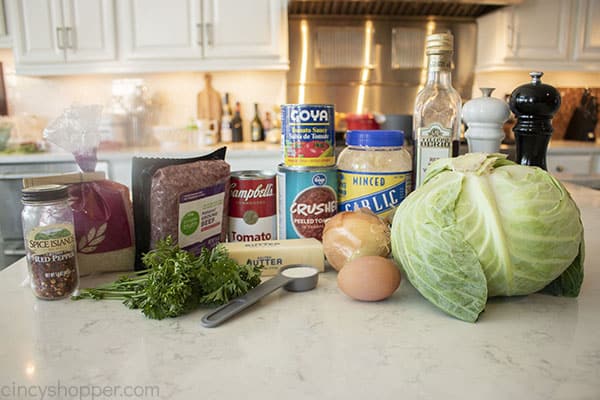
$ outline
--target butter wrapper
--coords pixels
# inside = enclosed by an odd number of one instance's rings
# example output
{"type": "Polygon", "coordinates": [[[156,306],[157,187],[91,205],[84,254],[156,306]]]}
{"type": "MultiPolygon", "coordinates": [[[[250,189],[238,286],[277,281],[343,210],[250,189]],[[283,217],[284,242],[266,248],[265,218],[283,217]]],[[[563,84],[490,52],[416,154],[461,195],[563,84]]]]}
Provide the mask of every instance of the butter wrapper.
{"type": "Polygon", "coordinates": [[[240,264],[250,264],[261,268],[261,275],[263,277],[276,275],[280,268],[286,265],[295,264],[306,264],[317,268],[320,272],[324,272],[324,256],[322,243],[318,240],[314,238],[305,238],[301,239],[274,240],[266,241],[240,242],[222,243],[228,251],[231,258],[240,264]]]}

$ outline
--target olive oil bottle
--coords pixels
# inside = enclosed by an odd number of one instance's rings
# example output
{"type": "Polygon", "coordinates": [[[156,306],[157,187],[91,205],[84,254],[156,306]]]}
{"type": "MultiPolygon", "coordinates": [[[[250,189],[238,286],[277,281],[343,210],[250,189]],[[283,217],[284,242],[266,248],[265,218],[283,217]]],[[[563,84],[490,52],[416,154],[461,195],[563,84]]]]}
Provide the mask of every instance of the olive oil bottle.
{"type": "Polygon", "coordinates": [[[459,94],[452,86],[451,72],[453,48],[453,35],[449,32],[426,36],[426,53],[428,57],[428,75],[426,84],[416,97],[413,119],[414,145],[413,157],[415,180],[415,188],[419,187],[423,182],[426,170],[430,163],[440,158],[454,157],[458,155],[460,136],[461,110],[461,99],[459,94]]]}

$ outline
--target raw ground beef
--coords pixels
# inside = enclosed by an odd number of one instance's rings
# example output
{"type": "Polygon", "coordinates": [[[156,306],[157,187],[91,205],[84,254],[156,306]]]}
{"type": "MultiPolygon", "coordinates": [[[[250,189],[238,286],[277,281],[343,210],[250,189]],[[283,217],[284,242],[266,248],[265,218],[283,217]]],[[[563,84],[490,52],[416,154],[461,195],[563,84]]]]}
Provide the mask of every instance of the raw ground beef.
{"type": "Polygon", "coordinates": [[[150,216],[151,236],[150,245],[152,249],[157,241],[171,235],[174,239],[178,238],[178,218],[180,199],[181,195],[217,185],[224,184],[225,199],[224,204],[222,229],[220,241],[225,241],[227,226],[230,168],[229,164],[222,160],[203,160],[184,164],[168,166],[159,169],[153,174],[150,197],[150,216]]]}

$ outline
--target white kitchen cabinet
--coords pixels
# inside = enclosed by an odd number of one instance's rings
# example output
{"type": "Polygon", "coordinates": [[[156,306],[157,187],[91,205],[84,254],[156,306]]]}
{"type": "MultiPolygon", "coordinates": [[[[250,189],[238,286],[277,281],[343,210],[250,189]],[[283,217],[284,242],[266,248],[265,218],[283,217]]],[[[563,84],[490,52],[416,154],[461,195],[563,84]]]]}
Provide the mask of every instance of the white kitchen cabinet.
{"type": "Polygon", "coordinates": [[[4,0],[0,0],[0,48],[12,48],[12,40],[7,26],[6,9],[4,4],[4,0]]]}
{"type": "Polygon", "coordinates": [[[514,7],[508,9],[509,17],[508,31],[507,58],[513,58],[518,60],[529,59],[535,60],[544,59],[554,59],[564,61],[568,60],[568,43],[571,30],[570,24],[572,7],[572,0],[538,0],[536,1],[526,1],[514,7]]]}
{"type": "Polygon", "coordinates": [[[63,0],[63,20],[65,32],[65,52],[67,61],[72,62],[108,61],[116,59],[115,27],[114,4],[113,0],[63,0]]]}
{"type": "Polygon", "coordinates": [[[7,3],[14,33],[14,48],[17,67],[30,64],[41,64],[45,65],[116,60],[116,53],[114,16],[114,4],[112,0],[8,0],[7,3]]]}
{"type": "Polygon", "coordinates": [[[62,27],[62,12],[59,0],[9,0],[10,9],[15,15],[13,27],[15,34],[15,56],[17,64],[26,63],[57,63],[65,61],[64,49],[58,42],[60,30],[62,27]]]}
{"type": "Polygon", "coordinates": [[[251,1],[229,0],[203,0],[203,9],[205,38],[205,54],[207,58],[271,57],[279,55],[281,21],[280,0],[255,0],[251,1]]]}
{"type": "Polygon", "coordinates": [[[163,0],[126,0],[118,3],[119,24],[122,42],[123,55],[126,60],[146,60],[145,68],[152,68],[152,61],[170,60],[170,68],[191,68],[224,69],[248,66],[252,67],[257,64],[268,65],[269,61],[275,64],[279,61],[287,63],[287,17],[285,0],[174,0],[167,2],[163,0]],[[231,60],[240,60],[237,64],[231,60]]]}
{"type": "Polygon", "coordinates": [[[120,0],[118,4],[119,22],[123,55],[126,60],[200,59],[202,55],[202,19],[201,12],[202,0],[120,0]]]}
{"type": "Polygon", "coordinates": [[[547,156],[547,169],[550,173],[557,174],[586,175],[588,175],[592,173],[593,154],[573,155],[559,154],[557,155],[551,154],[547,156]]]}
{"type": "Polygon", "coordinates": [[[574,59],[578,61],[600,61],[600,0],[580,0],[578,3],[576,34],[574,52],[574,59]]]}
{"type": "Polygon", "coordinates": [[[586,142],[560,141],[551,141],[548,150],[546,160],[548,173],[549,172],[561,181],[575,183],[581,185],[600,189],[600,145],[586,142]]]}
{"type": "Polygon", "coordinates": [[[36,0],[4,0],[8,3],[10,27],[14,32],[16,70],[18,74],[41,75],[64,75],[98,73],[129,73],[191,71],[288,70],[287,0],[36,0]]]}
{"type": "Polygon", "coordinates": [[[532,70],[587,70],[600,68],[600,28],[597,23],[600,13],[600,0],[528,0],[517,5],[503,8],[478,19],[478,36],[476,70],[480,71],[493,70],[515,70],[519,69],[532,70]]]}

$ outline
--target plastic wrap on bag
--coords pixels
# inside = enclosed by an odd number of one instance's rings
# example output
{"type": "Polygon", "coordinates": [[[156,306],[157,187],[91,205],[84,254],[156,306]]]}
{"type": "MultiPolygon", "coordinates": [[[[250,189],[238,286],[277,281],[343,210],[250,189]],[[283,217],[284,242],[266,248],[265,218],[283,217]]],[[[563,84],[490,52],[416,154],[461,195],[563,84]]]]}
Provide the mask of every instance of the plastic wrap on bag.
{"type": "Polygon", "coordinates": [[[74,105],[64,110],[62,115],[50,123],[44,130],[43,134],[45,139],[59,146],[73,154],[77,163],[83,172],[90,172],[95,170],[97,159],[97,150],[100,139],[98,128],[102,111],[102,106],[98,105],[74,105]]]}

